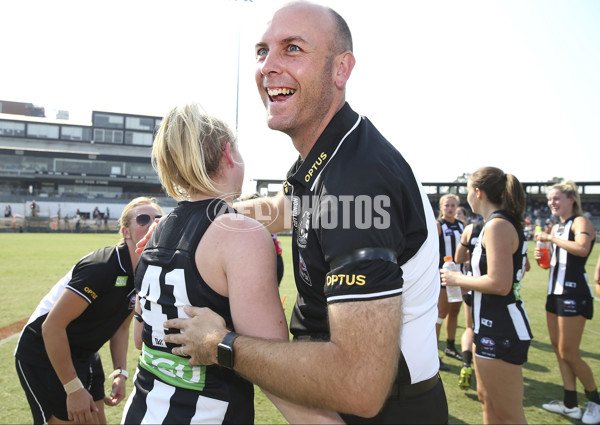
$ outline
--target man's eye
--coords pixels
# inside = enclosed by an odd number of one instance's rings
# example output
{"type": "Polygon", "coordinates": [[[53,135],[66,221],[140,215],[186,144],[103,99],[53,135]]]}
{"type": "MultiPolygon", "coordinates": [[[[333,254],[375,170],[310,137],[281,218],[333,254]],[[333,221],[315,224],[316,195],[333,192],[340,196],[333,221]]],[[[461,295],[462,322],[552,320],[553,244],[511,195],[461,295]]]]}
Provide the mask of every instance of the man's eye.
{"type": "Polygon", "coordinates": [[[300,51],[300,48],[298,46],[294,45],[289,45],[288,47],[288,51],[294,52],[296,51],[300,51]]]}
{"type": "Polygon", "coordinates": [[[267,49],[265,48],[259,48],[256,53],[257,58],[258,57],[265,56],[267,53],[267,49]]]}

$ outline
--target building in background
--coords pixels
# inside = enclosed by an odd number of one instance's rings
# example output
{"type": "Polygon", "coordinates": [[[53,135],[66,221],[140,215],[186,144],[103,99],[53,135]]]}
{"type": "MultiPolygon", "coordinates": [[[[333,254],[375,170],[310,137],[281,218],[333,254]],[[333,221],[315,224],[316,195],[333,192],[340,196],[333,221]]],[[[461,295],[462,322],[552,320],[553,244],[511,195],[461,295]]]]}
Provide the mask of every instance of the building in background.
{"type": "MultiPolygon", "coordinates": [[[[45,107],[32,104],[0,100],[0,209],[10,205],[14,213],[26,216],[33,201],[39,206],[39,217],[74,217],[77,211],[87,218],[96,207],[101,211],[109,211],[112,219],[119,217],[124,206],[136,196],[155,196],[167,212],[177,204],[163,193],[158,177],[151,164],[151,148],[155,134],[163,117],[101,111],[92,111],[91,122],[77,122],[69,120],[69,111],[58,111],[56,118],[45,118],[45,107]]],[[[460,196],[461,204],[469,210],[466,198],[466,179],[453,182],[424,182],[423,185],[435,212],[438,206],[439,197],[447,193],[455,193],[460,196]]],[[[581,192],[583,202],[596,228],[600,230],[600,182],[576,182],[581,192]]],[[[552,182],[522,183],[527,195],[528,211],[535,220],[538,213],[549,217],[546,205],[545,190],[552,182]]],[[[273,195],[282,188],[282,180],[255,179],[257,192],[264,196],[273,195]]]]}
{"type": "MultiPolygon", "coordinates": [[[[127,204],[133,197],[143,195],[163,197],[158,178],[151,165],[150,154],[154,135],[160,125],[162,117],[98,111],[92,111],[91,123],[67,121],[68,111],[59,111],[57,119],[45,118],[43,107],[34,107],[29,103],[0,101],[0,176],[0,202],[17,205],[35,199],[39,203],[54,203],[46,208],[41,204],[41,215],[54,215],[56,210],[62,210],[62,214],[73,214],[78,203],[85,200],[107,204],[127,204]]],[[[119,210],[116,206],[112,215],[118,217],[119,210]]]]}

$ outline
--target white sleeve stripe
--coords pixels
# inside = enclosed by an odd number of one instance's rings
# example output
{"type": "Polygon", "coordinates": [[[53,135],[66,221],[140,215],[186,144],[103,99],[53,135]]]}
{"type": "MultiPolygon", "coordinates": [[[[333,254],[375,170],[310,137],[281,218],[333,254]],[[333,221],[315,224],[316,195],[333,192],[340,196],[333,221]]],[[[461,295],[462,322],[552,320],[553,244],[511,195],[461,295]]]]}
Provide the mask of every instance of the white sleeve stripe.
{"type": "Polygon", "coordinates": [[[66,286],[66,288],[71,290],[76,293],[82,297],[90,304],[91,304],[91,300],[85,295],[79,291],[72,287],[68,286],[66,286]]]}
{"type": "Polygon", "coordinates": [[[403,288],[400,288],[393,290],[374,293],[366,294],[353,294],[334,296],[327,298],[327,302],[343,300],[362,299],[376,298],[381,297],[398,294],[402,294],[403,288]]]}

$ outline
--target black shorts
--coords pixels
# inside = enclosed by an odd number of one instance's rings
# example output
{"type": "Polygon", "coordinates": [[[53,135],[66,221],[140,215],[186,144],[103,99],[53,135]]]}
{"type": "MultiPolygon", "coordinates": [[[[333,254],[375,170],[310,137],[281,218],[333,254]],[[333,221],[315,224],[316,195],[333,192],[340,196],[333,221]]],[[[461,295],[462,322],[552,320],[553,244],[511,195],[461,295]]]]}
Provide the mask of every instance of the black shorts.
{"type": "Polygon", "coordinates": [[[500,337],[491,337],[475,333],[473,341],[476,346],[476,355],[479,357],[491,359],[500,359],[509,363],[517,365],[521,365],[527,361],[528,350],[531,342],[530,340],[511,339],[500,337]]]}
{"type": "Polygon", "coordinates": [[[546,307],[546,311],[558,315],[556,316],[571,317],[581,315],[590,321],[593,316],[593,298],[579,295],[557,295],[551,294],[547,296],[546,307]]]}
{"type": "MultiPolygon", "coordinates": [[[[16,362],[17,373],[28,400],[32,414],[34,424],[45,424],[52,415],[63,421],[68,421],[68,413],[66,407],[66,395],[63,386],[53,368],[46,365],[33,364],[20,361],[17,357],[16,362]]],[[[77,375],[84,386],[92,396],[94,401],[103,400],[105,395],[104,388],[105,377],[99,353],[95,353],[88,361],[80,361],[74,363],[77,375]]]]}
{"type": "Polygon", "coordinates": [[[463,295],[463,299],[466,305],[470,307],[472,307],[473,293],[472,291],[469,291],[463,295]]]}

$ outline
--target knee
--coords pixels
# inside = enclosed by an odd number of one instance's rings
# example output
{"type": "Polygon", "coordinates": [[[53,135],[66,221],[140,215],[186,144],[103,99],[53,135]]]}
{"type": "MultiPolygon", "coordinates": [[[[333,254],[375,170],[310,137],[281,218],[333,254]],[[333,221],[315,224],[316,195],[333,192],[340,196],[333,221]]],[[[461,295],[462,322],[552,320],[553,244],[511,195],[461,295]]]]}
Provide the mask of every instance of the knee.
{"type": "Polygon", "coordinates": [[[577,363],[580,359],[579,349],[574,347],[569,347],[560,346],[558,349],[558,355],[560,359],[566,363],[571,365],[577,363]]]}
{"type": "Polygon", "coordinates": [[[478,385],[477,392],[477,396],[482,405],[488,405],[487,400],[487,395],[485,391],[479,388],[479,386],[478,385]]]}

